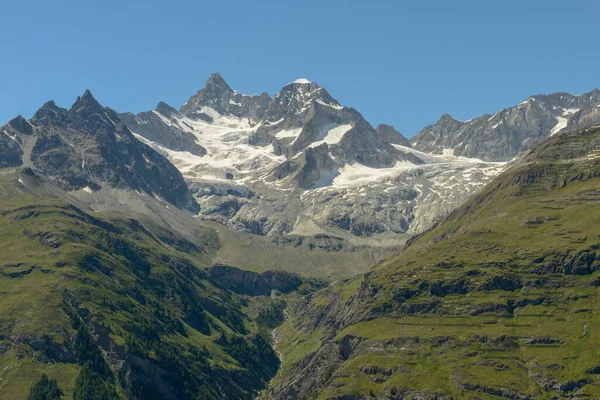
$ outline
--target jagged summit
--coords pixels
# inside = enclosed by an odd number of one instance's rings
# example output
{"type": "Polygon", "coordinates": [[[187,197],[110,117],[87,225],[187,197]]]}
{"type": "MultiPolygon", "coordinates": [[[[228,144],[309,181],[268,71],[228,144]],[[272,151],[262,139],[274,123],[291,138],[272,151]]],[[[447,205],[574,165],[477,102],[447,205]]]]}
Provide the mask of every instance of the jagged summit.
{"type": "Polygon", "coordinates": [[[272,120],[278,120],[287,116],[304,113],[314,105],[332,107],[336,109],[343,109],[338,101],[330,95],[326,89],[314,82],[300,79],[284,86],[277,95],[275,95],[269,107],[268,117],[272,120]]]}
{"type": "Polygon", "coordinates": [[[83,110],[89,110],[94,109],[98,110],[104,108],[100,104],[94,97],[89,89],[87,89],[82,96],[78,96],[77,100],[75,102],[72,106],[70,110],[71,111],[79,112],[83,110]]]}
{"type": "Polygon", "coordinates": [[[310,81],[305,79],[299,79],[295,81],[290,83],[289,83],[282,87],[279,93],[286,91],[292,90],[299,91],[312,91],[320,89],[325,89],[315,82],[310,81]]]}
{"type": "Polygon", "coordinates": [[[244,95],[232,89],[222,77],[219,73],[214,73],[207,81],[205,87],[199,91],[193,96],[181,107],[180,112],[184,115],[192,119],[197,120],[211,121],[212,117],[205,112],[207,108],[214,110],[220,115],[230,115],[241,118],[247,118],[254,121],[260,120],[264,115],[271,100],[270,96],[265,93],[258,95],[244,95]]]}
{"type": "Polygon", "coordinates": [[[463,123],[466,122],[455,117],[450,114],[446,113],[444,113],[440,118],[440,120],[445,121],[455,121],[463,123]]]}
{"type": "Polygon", "coordinates": [[[45,125],[50,123],[55,120],[59,119],[64,118],[67,110],[58,107],[54,100],[50,100],[42,105],[36,112],[30,121],[34,125],[45,125]]]}
{"type": "Polygon", "coordinates": [[[19,115],[8,122],[8,125],[17,131],[17,132],[29,135],[33,133],[33,129],[31,125],[25,118],[20,115],[19,115]]]}
{"type": "Polygon", "coordinates": [[[216,72],[210,76],[206,83],[205,88],[217,91],[227,91],[232,90],[231,88],[223,78],[218,72],[216,72]]]}

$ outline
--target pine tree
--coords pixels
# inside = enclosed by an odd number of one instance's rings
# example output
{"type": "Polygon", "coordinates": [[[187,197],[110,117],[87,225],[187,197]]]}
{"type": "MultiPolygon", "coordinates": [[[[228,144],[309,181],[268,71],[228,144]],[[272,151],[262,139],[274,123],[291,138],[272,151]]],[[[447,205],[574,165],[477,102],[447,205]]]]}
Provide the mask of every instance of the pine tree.
{"type": "Polygon", "coordinates": [[[27,400],[60,400],[63,395],[62,391],[59,387],[57,381],[54,379],[49,379],[47,375],[43,374],[42,376],[35,384],[30,390],[27,400]]]}

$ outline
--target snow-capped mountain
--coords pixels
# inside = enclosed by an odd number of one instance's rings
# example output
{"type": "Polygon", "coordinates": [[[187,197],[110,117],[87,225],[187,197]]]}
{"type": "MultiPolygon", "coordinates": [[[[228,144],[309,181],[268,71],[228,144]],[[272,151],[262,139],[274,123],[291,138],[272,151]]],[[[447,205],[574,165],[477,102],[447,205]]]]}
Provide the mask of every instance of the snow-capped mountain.
{"type": "Polygon", "coordinates": [[[547,95],[535,95],[513,107],[501,110],[492,115],[488,114],[468,121],[460,121],[447,114],[443,115],[437,123],[426,127],[412,139],[413,146],[422,151],[440,154],[444,152],[467,157],[472,157],[490,161],[508,161],[517,155],[521,149],[528,148],[542,140],[561,131],[579,129],[600,124],[600,116],[597,107],[600,103],[600,91],[596,90],[577,96],[566,93],[558,93],[547,95]]]}
{"type": "Polygon", "coordinates": [[[503,168],[503,164],[444,154],[433,155],[411,148],[408,140],[390,126],[382,125],[374,129],[358,111],[340,104],[322,87],[305,79],[299,79],[285,86],[272,98],[266,93],[256,96],[244,95],[232,89],[219,74],[213,74],[203,89],[193,96],[178,111],[162,102],[155,110],[135,115],[121,113],[121,119],[138,138],[164,154],[183,174],[201,207],[200,216],[239,229],[262,235],[313,235],[324,234],[344,237],[356,243],[371,243],[365,237],[380,234],[389,236],[393,242],[396,234],[415,233],[427,228],[437,219],[462,202],[503,168]]]}

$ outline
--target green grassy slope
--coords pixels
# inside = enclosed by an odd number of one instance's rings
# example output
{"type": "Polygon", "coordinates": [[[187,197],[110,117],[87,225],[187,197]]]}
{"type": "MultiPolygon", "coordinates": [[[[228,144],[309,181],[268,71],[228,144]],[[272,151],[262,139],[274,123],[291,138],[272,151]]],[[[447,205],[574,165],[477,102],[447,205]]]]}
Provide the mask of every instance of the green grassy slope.
{"type": "Polygon", "coordinates": [[[95,379],[122,398],[159,399],[252,398],[276,372],[279,362],[264,333],[246,313],[246,300],[215,285],[203,267],[208,266],[216,250],[216,235],[206,235],[192,242],[154,225],[109,215],[89,214],[74,206],[49,196],[42,198],[28,194],[28,173],[5,171],[0,175],[0,399],[25,399],[30,388],[43,373],[56,380],[68,400],[77,388],[95,379]],[[85,363],[90,361],[101,373],[99,378],[86,374],[77,379],[85,363]],[[92,361],[97,354],[102,354],[99,360],[92,361]]]}
{"type": "Polygon", "coordinates": [[[450,216],[445,222],[412,241],[400,255],[384,262],[359,279],[340,281],[329,288],[300,301],[288,311],[292,316],[278,331],[278,349],[284,356],[283,368],[264,397],[276,399],[290,398],[351,399],[370,397],[406,399],[501,399],[600,398],[600,310],[598,295],[600,278],[600,128],[553,136],[491,183],[477,196],[450,216]]]}

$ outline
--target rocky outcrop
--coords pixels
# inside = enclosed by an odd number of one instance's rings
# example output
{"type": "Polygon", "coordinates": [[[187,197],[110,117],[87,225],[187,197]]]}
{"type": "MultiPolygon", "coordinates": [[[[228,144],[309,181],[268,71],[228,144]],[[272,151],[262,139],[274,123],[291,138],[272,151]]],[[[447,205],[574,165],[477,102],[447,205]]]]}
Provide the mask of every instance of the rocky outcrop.
{"type": "Polygon", "coordinates": [[[323,345],[316,353],[310,354],[292,366],[288,376],[292,378],[301,371],[310,371],[310,374],[305,375],[305,379],[299,381],[285,380],[280,391],[279,389],[273,398],[278,399],[305,398],[313,398],[331,383],[333,374],[344,362],[354,355],[361,343],[361,339],[350,335],[346,335],[341,339],[329,342],[323,345]]]}
{"type": "Polygon", "coordinates": [[[16,167],[22,165],[23,161],[23,153],[21,149],[22,140],[20,139],[19,134],[30,134],[31,126],[21,117],[17,117],[4,126],[0,128],[0,168],[11,167],[16,167]]]}
{"type": "Polygon", "coordinates": [[[214,282],[238,294],[252,296],[270,296],[273,290],[277,290],[283,293],[289,293],[297,289],[303,284],[303,281],[298,275],[282,271],[270,271],[260,274],[255,272],[244,270],[234,267],[222,265],[218,265],[210,268],[209,272],[214,282]]]}

